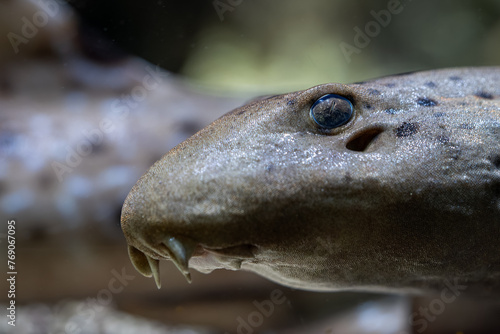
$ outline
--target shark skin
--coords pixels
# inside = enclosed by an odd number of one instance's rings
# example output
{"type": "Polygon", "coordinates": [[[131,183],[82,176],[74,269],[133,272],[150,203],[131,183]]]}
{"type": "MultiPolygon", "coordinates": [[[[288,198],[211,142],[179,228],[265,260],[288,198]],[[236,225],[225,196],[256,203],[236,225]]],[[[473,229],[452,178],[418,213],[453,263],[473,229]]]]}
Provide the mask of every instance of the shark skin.
{"type": "Polygon", "coordinates": [[[352,84],[328,83],[297,92],[257,99],[226,114],[167,153],[142,176],[129,193],[122,210],[121,225],[129,246],[129,255],[136,269],[145,276],[154,277],[160,287],[159,260],[171,259],[188,280],[190,267],[207,274],[215,269],[250,270],[285,286],[316,291],[354,290],[405,293],[439,292],[446,286],[466,287],[468,293],[484,295],[500,294],[500,67],[446,69],[403,74],[352,84]]]}

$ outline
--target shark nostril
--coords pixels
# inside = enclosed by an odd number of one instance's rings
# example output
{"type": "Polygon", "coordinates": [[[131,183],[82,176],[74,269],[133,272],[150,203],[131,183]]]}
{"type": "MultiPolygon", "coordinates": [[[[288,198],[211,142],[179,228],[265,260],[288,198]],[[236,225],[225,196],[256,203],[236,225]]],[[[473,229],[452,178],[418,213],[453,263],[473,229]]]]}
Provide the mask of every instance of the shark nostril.
{"type": "Polygon", "coordinates": [[[357,134],[346,144],[346,148],[352,151],[362,152],[367,150],[370,146],[384,130],[381,128],[372,128],[363,131],[357,134]]]}

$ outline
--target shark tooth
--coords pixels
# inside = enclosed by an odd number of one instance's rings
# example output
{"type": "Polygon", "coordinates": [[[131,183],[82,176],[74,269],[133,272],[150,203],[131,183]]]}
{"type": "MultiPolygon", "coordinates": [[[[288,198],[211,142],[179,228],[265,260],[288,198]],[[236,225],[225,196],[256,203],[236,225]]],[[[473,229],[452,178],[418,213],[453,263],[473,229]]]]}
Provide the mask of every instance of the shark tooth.
{"type": "Polygon", "coordinates": [[[170,258],[179,270],[185,277],[190,284],[191,282],[191,277],[189,271],[188,263],[196,247],[196,243],[189,240],[182,239],[175,237],[167,237],[163,240],[163,244],[166,246],[166,250],[170,258]]]}
{"type": "Polygon", "coordinates": [[[128,249],[129,257],[135,269],[141,274],[146,277],[150,277],[153,275],[149,261],[148,257],[141,251],[136,248],[132,246],[128,246],[128,249]]]}
{"type": "Polygon", "coordinates": [[[158,289],[162,288],[161,287],[161,284],[159,268],[159,260],[155,259],[152,258],[146,255],[147,260],[152,272],[152,274],[153,276],[158,289]]]}

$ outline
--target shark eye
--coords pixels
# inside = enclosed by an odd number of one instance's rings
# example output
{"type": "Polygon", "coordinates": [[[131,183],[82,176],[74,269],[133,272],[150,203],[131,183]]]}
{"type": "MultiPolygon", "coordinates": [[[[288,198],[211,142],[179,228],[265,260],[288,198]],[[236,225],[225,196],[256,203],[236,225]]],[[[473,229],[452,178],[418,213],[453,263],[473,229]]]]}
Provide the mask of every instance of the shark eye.
{"type": "Polygon", "coordinates": [[[353,105],[347,98],[334,94],[328,94],[319,98],[310,108],[310,116],[312,119],[320,128],[331,129],[339,127],[347,123],[353,114],[353,105]]]}

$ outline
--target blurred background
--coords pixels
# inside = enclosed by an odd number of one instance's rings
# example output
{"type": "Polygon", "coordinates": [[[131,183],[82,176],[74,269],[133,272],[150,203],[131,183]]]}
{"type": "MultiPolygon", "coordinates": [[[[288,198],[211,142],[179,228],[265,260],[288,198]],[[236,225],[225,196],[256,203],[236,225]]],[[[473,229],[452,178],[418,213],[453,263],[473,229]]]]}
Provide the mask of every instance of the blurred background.
{"type": "Polygon", "coordinates": [[[256,333],[484,333],[499,330],[498,307],[494,302],[460,297],[431,320],[418,314],[418,309],[431,305],[436,296],[392,296],[358,293],[313,293],[284,288],[248,272],[215,271],[210,276],[193,272],[193,284],[188,284],[171,263],[161,262],[163,288],[157,291],[153,281],[137,274],[130,263],[119,223],[121,206],[129,190],[150,165],[177,144],[223,114],[255,96],[304,89],[324,82],[354,82],[402,72],[461,66],[494,66],[500,63],[500,0],[423,1],[397,0],[372,1],[322,0],[304,1],[224,0],[189,2],[159,0],[127,1],[0,0],[0,215],[3,222],[0,232],[0,266],[7,269],[7,220],[16,221],[16,328],[6,324],[9,285],[2,281],[0,333],[256,333]],[[258,308],[278,289],[287,300],[268,312],[258,308]]]}
{"type": "Polygon", "coordinates": [[[394,73],[445,67],[497,65],[500,48],[500,2],[495,0],[423,1],[402,0],[352,1],[345,0],[327,1],[266,1],[262,0],[204,1],[193,3],[180,3],[172,1],[108,1],[77,1],[70,1],[93,27],[122,48],[163,67],[210,87],[239,92],[301,89],[324,82],[352,82],[394,73]],[[368,35],[356,44],[356,28],[368,35]],[[383,17],[392,5],[394,14],[383,17]]]}

